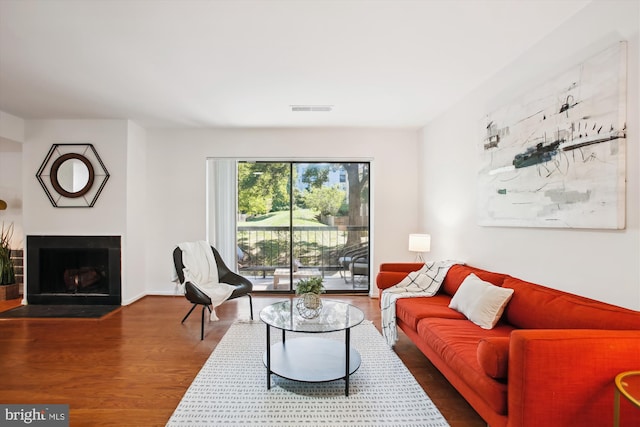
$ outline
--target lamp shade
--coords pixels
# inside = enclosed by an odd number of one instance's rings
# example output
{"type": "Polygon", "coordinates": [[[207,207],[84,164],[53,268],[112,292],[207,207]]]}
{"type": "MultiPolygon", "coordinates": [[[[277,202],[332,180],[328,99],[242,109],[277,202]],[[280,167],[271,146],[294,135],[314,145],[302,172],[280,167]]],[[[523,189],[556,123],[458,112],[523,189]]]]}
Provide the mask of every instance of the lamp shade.
{"type": "Polygon", "coordinates": [[[410,234],[409,239],[409,251],[416,252],[426,252],[430,251],[431,236],[428,234],[410,234]]]}

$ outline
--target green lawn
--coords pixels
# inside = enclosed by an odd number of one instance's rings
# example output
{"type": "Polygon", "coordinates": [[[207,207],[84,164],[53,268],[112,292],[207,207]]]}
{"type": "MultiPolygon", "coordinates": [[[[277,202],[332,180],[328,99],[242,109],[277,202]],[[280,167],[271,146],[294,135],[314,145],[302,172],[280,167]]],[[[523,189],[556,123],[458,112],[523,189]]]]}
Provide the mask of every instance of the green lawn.
{"type": "MultiPolygon", "coordinates": [[[[239,222],[237,226],[263,226],[267,227],[280,226],[288,226],[290,222],[290,211],[282,211],[270,213],[252,218],[244,222],[239,222]]],[[[324,227],[326,225],[319,222],[316,218],[316,214],[314,211],[307,209],[295,209],[293,215],[294,225],[307,226],[317,226],[324,227]]]]}

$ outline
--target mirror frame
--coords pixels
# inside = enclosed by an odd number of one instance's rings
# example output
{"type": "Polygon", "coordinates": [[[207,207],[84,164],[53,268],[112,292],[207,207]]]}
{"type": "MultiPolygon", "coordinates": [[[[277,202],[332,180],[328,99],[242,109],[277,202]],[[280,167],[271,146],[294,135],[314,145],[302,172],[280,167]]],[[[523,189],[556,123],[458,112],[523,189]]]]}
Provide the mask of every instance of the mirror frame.
{"type": "Polygon", "coordinates": [[[56,208],[93,208],[109,178],[110,174],[92,143],[69,143],[67,144],[53,144],[36,174],[36,177],[52,205],[56,208]],[[87,167],[89,176],[87,182],[82,189],[76,192],[67,191],[61,184],[58,177],[59,168],[67,161],[72,159],[79,160],[87,167]]]}
{"type": "Polygon", "coordinates": [[[93,167],[86,157],[77,153],[67,153],[57,158],[53,163],[51,167],[50,176],[51,183],[54,189],[61,195],[68,198],[75,198],[84,196],[91,188],[94,182],[95,174],[93,167]],[[60,183],[58,179],[58,171],[62,164],[68,160],[72,160],[73,159],[80,160],[87,167],[89,175],[87,182],[83,188],[76,192],[70,192],[65,190],[60,183]]]}

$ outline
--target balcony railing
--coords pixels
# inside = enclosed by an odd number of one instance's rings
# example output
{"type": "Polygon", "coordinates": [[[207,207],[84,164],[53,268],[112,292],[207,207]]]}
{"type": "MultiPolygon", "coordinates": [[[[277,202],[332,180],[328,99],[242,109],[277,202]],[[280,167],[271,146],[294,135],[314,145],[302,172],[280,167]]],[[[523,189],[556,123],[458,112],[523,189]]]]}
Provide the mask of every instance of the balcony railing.
{"type": "Polygon", "coordinates": [[[291,252],[295,261],[302,268],[315,268],[323,272],[336,271],[343,267],[339,263],[340,254],[352,243],[367,243],[369,239],[368,226],[342,226],[338,227],[322,226],[295,226],[291,229],[287,226],[273,227],[238,226],[238,245],[243,254],[243,259],[239,259],[240,271],[261,271],[263,275],[272,274],[276,268],[289,268],[293,263],[290,257],[291,252]]]}

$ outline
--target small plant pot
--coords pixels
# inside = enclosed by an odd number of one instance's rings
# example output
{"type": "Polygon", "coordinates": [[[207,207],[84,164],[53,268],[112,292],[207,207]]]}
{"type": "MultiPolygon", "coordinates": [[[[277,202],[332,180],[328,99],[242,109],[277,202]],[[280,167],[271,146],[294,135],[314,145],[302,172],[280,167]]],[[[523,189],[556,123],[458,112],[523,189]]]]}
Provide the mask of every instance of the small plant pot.
{"type": "Polygon", "coordinates": [[[19,298],[20,294],[19,289],[19,283],[13,283],[15,284],[0,285],[0,301],[10,300],[14,299],[19,298]]]}
{"type": "Polygon", "coordinates": [[[312,310],[314,310],[321,306],[321,302],[320,297],[318,294],[312,293],[306,293],[302,295],[303,304],[305,308],[312,310]]]}
{"type": "Polygon", "coordinates": [[[308,319],[312,319],[318,317],[322,309],[322,303],[319,295],[314,293],[306,293],[301,295],[296,304],[299,313],[303,318],[308,319]]]}

